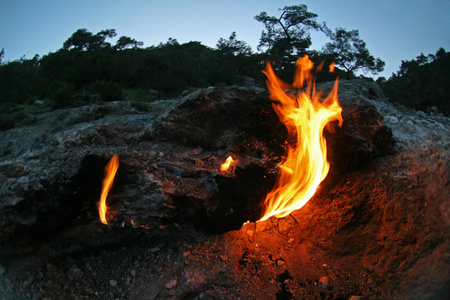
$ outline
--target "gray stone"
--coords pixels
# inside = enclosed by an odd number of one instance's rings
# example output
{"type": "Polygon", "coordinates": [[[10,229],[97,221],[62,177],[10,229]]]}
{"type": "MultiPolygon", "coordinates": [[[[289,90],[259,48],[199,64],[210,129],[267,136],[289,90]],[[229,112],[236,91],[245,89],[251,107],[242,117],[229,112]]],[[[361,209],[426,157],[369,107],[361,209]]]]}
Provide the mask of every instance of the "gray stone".
{"type": "Polygon", "coordinates": [[[419,110],[417,112],[416,110],[416,115],[419,117],[426,118],[427,116],[428,115],[424,112],[419,110]]]}

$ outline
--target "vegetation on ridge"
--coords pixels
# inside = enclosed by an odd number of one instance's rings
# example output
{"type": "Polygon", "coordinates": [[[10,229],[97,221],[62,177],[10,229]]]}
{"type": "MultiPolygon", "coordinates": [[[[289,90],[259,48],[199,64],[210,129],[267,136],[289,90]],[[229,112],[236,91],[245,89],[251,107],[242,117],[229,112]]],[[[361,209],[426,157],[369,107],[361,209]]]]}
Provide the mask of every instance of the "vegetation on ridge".
{"type": "MultiPolygon", "coordinates": [[[[120,36],[114,45],[108,41],[117,36],[115,28],[93,33],[84,28],[78,30],[67,39],[59,50],[41,57],[37,55],[31,59],[24,58],[10,62],[2,62],[4,48],[0,53],[0,114],[9,114],[23,107],[35,106],[35,102],[53,109],[105,101],[128,100],[137,103],[178,95],[186,89],[219,85],[241,84],[245,81],[263,86],[265,78],[261,72],[266,60],[273,61],[277,72],[282,79],[290,80],[294,71],[296,59],[307,53],[318,66],[323,60],[327,64],[336,61],[336,74],[319,73],[318,81],[333,80],[338,74],[342,78],[355,78],[355,72],[364,71],[376,74],[384,69],[384,61],[372,56],[361,39],[357,30],[338,28],[333,31],[324,24],[317,21],[317,15],[308,11],[306,5],[285,6],[278,16],[269,16],[265,11],[254,17],[264,25],[257,52],[253,52],[246,42],[237,39],[236,32],[232,32],[228,39],[220,38],[215,48],[210,48],[196,41],[181,44],[175,39],[170,38],[167,42],[144,48],[143,43],[127,36],[120,36]],[[320,51],[309,50],[311,43],[310,30],[320,31],[331,40],[320,51]]],[[[381,78],[377,80],[393,100],[425,110],[435,105],[444,113],[450,112],[446,96],[450,83],[447,75],[449,55],[442,47],[436,54],[426,57],[422,55],[415,60],[402,62],[400,70],[389,79],[381,78]]],[[[19,115],[0,120],[0,129],[12,127],[19,115]]]]}

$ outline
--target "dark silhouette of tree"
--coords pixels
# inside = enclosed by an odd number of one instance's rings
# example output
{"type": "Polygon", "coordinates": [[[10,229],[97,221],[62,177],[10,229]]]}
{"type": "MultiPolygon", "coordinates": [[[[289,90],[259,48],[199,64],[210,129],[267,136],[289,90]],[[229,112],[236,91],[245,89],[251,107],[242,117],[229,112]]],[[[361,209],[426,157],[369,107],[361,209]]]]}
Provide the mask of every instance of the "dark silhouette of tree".
{"type": "Polygon", "coordinates": [[[2,48],[2,50],[0,52],[0,64],[1,66],[2,62],[4,55],[4,48],[2,48]]]}
{"type": "Polygon", "coordinates": [[[450,92],[450,76],[448,71],[450,68],[450,53],[446,52],[444,48],[440,48],[435,55],[430,55],[426,56],[422,53],[414,59],[402,61],[398,71],[387,80],[383,82],[380,82],[383,89],[389,96],[391,100],[429,113],[431,112],[431,107],[435,106],[444,114],[450,114],[450,103],[447,98],[450,92]]]}
{"type": "Polygon", "coordinates": [[[268,55],[270,59],[282,64],[289,64],[294,62],[297,58],[301,57],[306,53],[306,49],[310,47],[311,43],[310,30],[321,30],[322,26],[316,20],[317,14],[309,12],[306,5],[302,4],[301,5],[287,6],[280,10],[282,14],[278,17],[270,16],[264,11],[255,17],[256,21],[264,23],[265,28],[262,32],[258,48],[258,50],[263,50],[268,55]]]}
{"type": "Polygon", "coordinates": [[[63,45],[63,49],[69,50],[84,51],[96,51],[102,49],[111,47],[110,43],[105,42],[107,38],[112,38],[116,36],[116,32],[115,29],[110,29],[102,30],[95,35],[84,28],[82,29],[78,29],[69,39],[65,41],[63,45]]]}
{"type": "Polygon", "coordinates": [[[125,36],[121,36],[116,43],[114,47],[114,48],[118,50],[121,50],[132,47],[131,48],[135,49],[139,47],[143,46],[143,42],[139,41],[136,41],[135,39],[125,36]]]}
{"type": "Polygon", "coordinates": [[[250,55],[252,54],[252,50],[250,46],[244,41],[237,40],[236,36],[236,32],[232,32],[228,40],[221,38],[217,41],[216,47],[217,49],[225,54],[240,55],[238,54],[246,55],[250,55]]]}
{"type": "Polygon", "coordinates": [[[359,30],[354,30],[348,31],[343,28],[336,28],[334,32],[327,30],[327,35],[331,40],[331,42],[326,43],[323,49],[323,53],[333,57],[336,63],[336,65],[346,70],[348,79],[353,75],[355,71],[360,70],[374,74],[383,71],[385,63],[380,59],[372,56],[366,47],[366,43],[359,37],[359,30]]]}

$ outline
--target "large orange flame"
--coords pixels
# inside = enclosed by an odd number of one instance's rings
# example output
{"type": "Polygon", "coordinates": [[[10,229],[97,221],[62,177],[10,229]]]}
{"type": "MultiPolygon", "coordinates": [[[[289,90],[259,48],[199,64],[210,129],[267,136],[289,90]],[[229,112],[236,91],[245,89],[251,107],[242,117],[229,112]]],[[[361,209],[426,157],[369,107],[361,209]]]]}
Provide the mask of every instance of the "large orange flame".
{"type": "Polygon", "coordinates": [[[119,161],[118,156],[119,155],[115,154],[108,163],[106,167],[105,168],[105,177],[103,181],[103,185],[102,190],[99,206],[99,215],[100,219],[103,224],[108,224],[106,217],[106,213],[108,208],[106,204],[106,199],[109,192],[111,188],[119,165],[119,161]]]}
{"type": "Polygon", "coordinates": [[[341,115],[342,109],[339,104],[337,95],[338,79],[336,79],[332,92],[321,102],[321,92],[315,90],[315,79],[312,72],[313,64],[307,55],[296,61],[297,70],[292,85],[285,83],[276,76],[269,62],[264,73],[269,78],[266,82],[273,102],[273,107],[281,121],[285,124],[290,138],[296,138],[296,145],[287,145],[286,155],[280,164],[277,180],[272,191],[268,193],[263,204],[263,216],[260,221],[265,220],[273,216],[280,218],[288,215],[294,210],[301,208],[315,193],[319,185],[327,175],[329,170],[329,165],[327,158],[326,140],[323,136],[323,131],[328,122],[339,121],[339,127],[344,122],[341,115]],[[307,86],[304,91],[297,91],[302,88],[306,80],[307,86]],[[288,89],[293,89],[293,93],[285,93],[288,89]]]}

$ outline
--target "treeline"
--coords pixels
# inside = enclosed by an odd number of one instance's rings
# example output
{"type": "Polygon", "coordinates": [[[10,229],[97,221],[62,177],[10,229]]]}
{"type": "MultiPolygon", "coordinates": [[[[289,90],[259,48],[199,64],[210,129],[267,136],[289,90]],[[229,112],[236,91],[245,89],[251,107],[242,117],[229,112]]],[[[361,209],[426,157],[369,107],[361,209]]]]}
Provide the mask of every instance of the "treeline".
{"type": "MultiPolygon", "coordinates": [[[[308,11],[306,5],[285,6],[278,16],[269,16],[265,11],[254,17],[264,25],[257,51],[253,51],[245,41],[238,40],[235,31],[229,37],[219,39],[215,48],[208,47],[196,41],[181,44],[175,39],[170,38],[167,42],[144,48],[143,43],[127,36],[120,36],[113,45],[110,41],[117,36],[115,29],[106,29],[94,34],[86,29],[79,29],[64,42],[61,49],[43,56],[2,63],[3,49],[0,53],[0,113],[9,111],[11,107],[32,106],[38,100],[42,100],[47,107],[56,108],[115,100],[146,101],[179,95],[183,90],[210,86],[239,84],[245,81],[263,86],[265,78],[262,72],[266,61],[272,61],[278,75],[287,81],[292,80],[296,59],[308,54],[317,67],[323,61],[326,65],[336,62],[335,74],[324,72],[319,73],[318,81],[333,80],[338,75],[342,78],[354,78],[356,73],[360,71],[376,74],[384,69],[384,61],[372,56],[359,36],[358,30],[347,30],[343,28],[329,29],[326,24],[317,22],[317,14],[308,11]],[[311,31],[321,31],[329,40],[320,51],[311,50],[311,31]]],[[[380,78],[379,82],[392,99],[408,105],[412,104],[421,109],[435,105],[448,114],[448,102],[445,96],[448,89],[448,53],[441,49],[435,56],[421,57],[416,60],[403,62],[399,72],[388,80],[380,78]]]]}
{"type": "Polygon", "coordinates": [[[94,35],[85,29],[81,29],[76,32],[64,43],[64,47],[41,58],[37,56],[29,60],[24,59],[0,65],[0,98],[2,103],[30,104],[37,99],[50,99],[54,108],[88,102],[121,100],[127,98],[131,100],[149,100],[155,92],[159,92],[159,97],[173,96],[190,87],[200,87],[223,84],[230,85],[237,75],[253,76],[261,66],[259,62],[261,58],[257,55],[232,53],[227,49],[213,49],[196,42],[180,44],[172,38],[166,43],[142,49],[134,39],[126,38],[129,42],[124,44],[125,37],[120,38],[114,46],[106,40],[114,35],[115,30],[106,30],[94,35]],[[92,38],[100,35],[103,38],[92,38]],[[109,32],[106,36],[103,32],[109,32]]]}
{"type": "MultiPolygon", "coordinates": [[[[261,22],[264,26],[257,52],[253,52],[246,42],[238,40],[234,31],[228,39],[221,38],[217,43],[216,48],[207,47],[198,42],[179,44],[174,38],[155,46],[142,48],[143,43],[130,37],[121,36],[113,46],[109,41],[116,36],[116,31],[112,29],[103,30],[97,33],[90,32],[86,29],[79,29],[65,41],[62,48],[55,52],[42,57],[36,56],[32,59],[22,59],[0,65],[0,103],[31,104],[37,99],[47,100],[55,108],[98,101],[129,100],[150,100],[156,96],[161,98],[175,95],[191,87],[203,87],[211,85],[229,85],[247,79],[263,86],[264,78],[261,72],[267,60],[273,61],[279,75],[288,79],[292,78],[295,60],[305,54],[309,54],[315,63],[336,61],[339,73],[350,79],[356,70],[367,70],[375,73],[383,69],[384,62],[371,56],[360,37],[357,30],[347,31],[339,27],[334,31],[317,22],[317,15],[308,11],[306,5],[284,7],[278,16],[270,16],[263,12],[255,17],[256,21],[261,22]],[[330,41],[322,51],[309,51],[312,30],[320,31],[329,37],[330,41]]],[[[321,80],[329,80],[336,76],[322,75],[321,80]]]]}
{"type": "Polygon", "coordinates": [[[430,54],[426,57],[423,53],[412,60],[402,61],[401,65],[397,73],[392,75],[388,80],[381,78],[378,81],[385,92],[391,100],[427,113],[430,113],[433,106],[438,107],[438,111],[448,116],[450,113],[450,101],[449,97],[450,93],[450,53],[441,47],[435,54],[430,54]]]}

